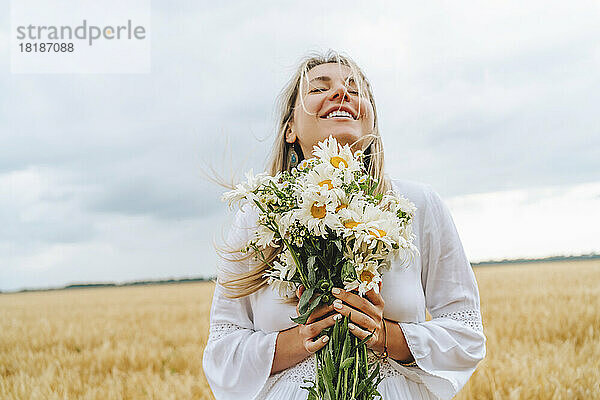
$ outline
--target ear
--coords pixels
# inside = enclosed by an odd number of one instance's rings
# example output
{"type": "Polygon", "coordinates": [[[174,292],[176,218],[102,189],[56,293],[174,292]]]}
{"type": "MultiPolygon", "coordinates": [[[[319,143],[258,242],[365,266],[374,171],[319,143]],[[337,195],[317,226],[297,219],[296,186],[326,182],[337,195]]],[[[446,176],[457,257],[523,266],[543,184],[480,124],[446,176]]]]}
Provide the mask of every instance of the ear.
{"type": "Polygon", "coordinates": [[[286,129],[285,139],[287,143],[293,143],[296,141],[297,137],[297,136],[293,129],[292,125],[292,121],[291,120],[288,124],[287,131],[286,129]]]}

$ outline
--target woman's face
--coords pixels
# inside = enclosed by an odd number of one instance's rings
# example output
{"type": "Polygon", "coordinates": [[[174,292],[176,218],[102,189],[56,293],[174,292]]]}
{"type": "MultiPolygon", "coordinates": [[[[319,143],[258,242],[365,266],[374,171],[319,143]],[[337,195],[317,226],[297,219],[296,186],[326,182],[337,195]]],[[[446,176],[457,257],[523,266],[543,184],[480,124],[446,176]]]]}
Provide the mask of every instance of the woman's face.
{"type": "MultiPolygon", "coordinates": [[[[286,141],[291,144],[297,139],[302,149],[305,158],[311,158],[313,146],[331,135],[341,144],[351,144],[365,135],[373,132],[374,126],[374,111],[364,87],[362,89],[364,93],[361,97],[360,108],[356,82],[351,79],[351,69],[347,66],[335,63],[326,63],[315,66],[307,72],[308,86],[305,80],[302,84],[303,95],[305,108],[302,107],[300,96],[297,96],[291,127],[286,134],[286,141]],[[331,112],[338,111],[337,115],[331,112]],[[339,111],[346,112],[340,115],[339,111]]],[[[359,142],[352,150],[359,150],[364,144],[359,142]]]]}

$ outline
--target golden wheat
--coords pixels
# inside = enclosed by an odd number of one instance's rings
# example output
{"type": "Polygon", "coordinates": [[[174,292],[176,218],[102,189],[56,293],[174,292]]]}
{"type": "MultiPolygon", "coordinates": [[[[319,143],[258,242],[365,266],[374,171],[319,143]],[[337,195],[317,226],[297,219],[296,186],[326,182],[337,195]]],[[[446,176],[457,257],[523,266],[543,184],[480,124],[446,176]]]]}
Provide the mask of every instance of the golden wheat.
{"type": "Polygon", "coordinates": [[[556,262],[478,267],[475,271],[480,291],[482,315],[487,342],[487,355],[463,390],[456,398],[460,400],[473,399],[600,399],[600,259],[582,261],[556,262]]]}
{"type": "MultiPolygon", "coordinates": [[[[191,283],[171,285],[88,289],[7,294],[0,295],[0,399],[213,399],[202,369],[202,353],[207,339],[210,304],[214,287],[213,283],[191,283]]],[[[484,326],[487,339],[487,356],[456,399],[581,399],[600,398],[600,261],[585,261],[480,267],[475,269],[479,285],[484,326]]]]}

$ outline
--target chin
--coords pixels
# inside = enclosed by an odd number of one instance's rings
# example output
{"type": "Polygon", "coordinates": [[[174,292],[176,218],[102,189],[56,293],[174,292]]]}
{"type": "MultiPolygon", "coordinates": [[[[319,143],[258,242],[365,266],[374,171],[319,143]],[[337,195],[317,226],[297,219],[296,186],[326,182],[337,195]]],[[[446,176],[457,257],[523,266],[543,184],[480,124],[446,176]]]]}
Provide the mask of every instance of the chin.
{"type": "MultiPolygon", "coordinates": [[[[344,131],[338,132],[330,132],[323,137],[325,138],[329,137],[329,135],[333,136],[342,146],[346,144],[350,145],[361,138],[363,135],[360,133],[344,131]]],[[[360,141],[354,146],[357,148],[356,146],[360,146],[360,141]]]]}

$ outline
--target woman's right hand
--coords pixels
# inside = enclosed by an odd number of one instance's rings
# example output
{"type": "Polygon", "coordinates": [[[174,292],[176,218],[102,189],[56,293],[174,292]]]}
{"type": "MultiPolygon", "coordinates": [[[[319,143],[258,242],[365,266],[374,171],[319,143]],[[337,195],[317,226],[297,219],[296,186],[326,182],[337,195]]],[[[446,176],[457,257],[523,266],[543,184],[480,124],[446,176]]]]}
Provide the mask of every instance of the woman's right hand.
{"type": "MultiPolygon", "coordinates": [[[[335,324],[336,320],[342,318],[341,314],[334,310],[333,305],[325,305],[323,304],[316,308],[311,314],[307,320],[306,324],[302,324],[298,325],[298,332],[304,347],[307,352],[311,354],[316,352],[327,344],[329,337],[324,336],[315,341],[313,339],[319,335],[323,330],[335,324]]],[[[300,298],[304,290],[304,286],[300,285],[296,292],[298,299],[300,298]]],[[[297,304],[296,309],[299,316],[300,314],[297,304]]]]}

